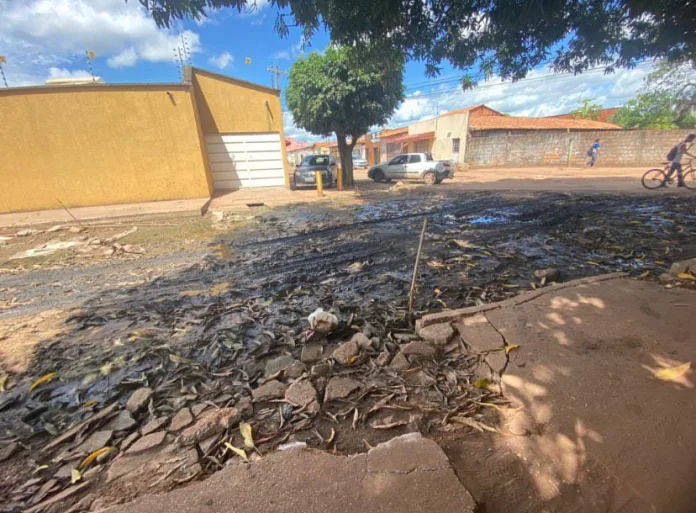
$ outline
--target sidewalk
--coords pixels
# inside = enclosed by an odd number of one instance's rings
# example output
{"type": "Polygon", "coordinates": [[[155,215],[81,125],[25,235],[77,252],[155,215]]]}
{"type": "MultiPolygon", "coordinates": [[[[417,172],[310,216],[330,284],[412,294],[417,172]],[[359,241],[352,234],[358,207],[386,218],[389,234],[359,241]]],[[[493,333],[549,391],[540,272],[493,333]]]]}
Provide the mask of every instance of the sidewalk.
{"type": "Polygon", "coordinates": [[[177,213],[181,214],[202,215],[209,201],[208,197],[197,199],[162,201],[98,206],[69,208],[69,213],[62,209],[24,212],[0,214],[0,228],[45,224],[75,223],[73,216],[80,221],[86,221],[100,219],[177,213]]]}
{"type": "Polygon", "coordinates": [[[577,280],[526,293],[505,302],[427,316],[421,319],[421,325],[451,324],[472,350],[486,356],[480,373],[494,382],[502,379],[502,391],[513,407],[505,413],[499,433],[487,439],[448,441],[445,448],[462,480],[478,502],[486,503],[487,511],[514,511],[522,513],[550,510],[562,512],[574,511],[687,513],[693,511],[696,495],[693,484],[696,468],[693,449],[696,445],[696,388],[692,366],[696,359],[696,348],[690,312],[696,308],[696,292],[613,275],[577,280]],[[514,346],[507,357],[499,348],[514,346]]]}

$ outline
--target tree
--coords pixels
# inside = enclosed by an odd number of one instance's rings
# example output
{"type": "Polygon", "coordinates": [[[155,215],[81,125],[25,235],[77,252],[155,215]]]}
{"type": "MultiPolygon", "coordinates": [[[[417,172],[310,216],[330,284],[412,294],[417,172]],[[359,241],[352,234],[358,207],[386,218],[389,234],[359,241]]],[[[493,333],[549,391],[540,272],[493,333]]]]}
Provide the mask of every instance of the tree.
{"type": "MultiPolygon", "coordinates": [[[[688,12],[690,3],[679,0],[531,0],[269,0],[278,10],[275,29],[282,36],[287,36],[290,26],[300,26],[306,41],[322,26],[328,30],[334,43],[360,49],[365,53],[371,51],[402,52],[406,58],[425,61],[428,76],[438,75],[442,61],[448,61],[457,68],[476,71],[463,79],[463,87],[473,86],[477,80],[496,74],[505,79],[520,79],[541,63],[551,63],[556,72],[566,71],[577,73],[599,66],[610,72],[619,67],[631,67],[642,60],[650,58],[696,61],[696,25],[688,12]]],[[[207,10],[229,7],[241,10],[255,5],[256,0],[140,0],[160,26],[169,26],[177,19],[186,18],[201,19],[207,10]]]]}
{"type": "Polygon", "coordinates": [[[575,119],[579,119],[598,120],[602,106],[601,104],[594,102],[593,99],[588,98],[584,99],[581,106],[573,111],[571,113],[575,119]]]}
{"type": "Polygon", "coordinates": [[[625,128],[655,129],[696,128],[696,117],[693,113],[696,109],[696,70],[693,64],[686,62],[671,63],[667,61],[658,62],[655,70],[646,77],[644,85],[638,95],[627,103],[612,116],[611,121],[625,128]]]}
{"type": "Polygon", "coordinates": [[[353,185],[352,151],[359,138],[367,133],[371,126],[384,125],[404,98],[403,74],[404,62],[402,57],[394,56],[388,61],[361,61],[352,49],[331,47],[322,55],[314,52],[305,59],[298,59],[291,68],[286,91],[286,103],[292,113],[296,125],[317,135],[329,136],[332,132],[336,134],[344,182],[349,186],[353,185]]]}

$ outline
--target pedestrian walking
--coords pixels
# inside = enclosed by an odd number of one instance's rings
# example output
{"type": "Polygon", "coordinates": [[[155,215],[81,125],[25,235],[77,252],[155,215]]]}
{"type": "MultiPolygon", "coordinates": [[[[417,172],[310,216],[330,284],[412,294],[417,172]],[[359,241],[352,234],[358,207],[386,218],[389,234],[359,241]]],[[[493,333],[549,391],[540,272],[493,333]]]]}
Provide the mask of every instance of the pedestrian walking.
{"type": "Polygon", "coordinates": [[[598,159],[600,152],[600,146],[599,139],[596,139],[588,151],[588,155],[590,159],[587,165],[594,167],[598,159]]]}

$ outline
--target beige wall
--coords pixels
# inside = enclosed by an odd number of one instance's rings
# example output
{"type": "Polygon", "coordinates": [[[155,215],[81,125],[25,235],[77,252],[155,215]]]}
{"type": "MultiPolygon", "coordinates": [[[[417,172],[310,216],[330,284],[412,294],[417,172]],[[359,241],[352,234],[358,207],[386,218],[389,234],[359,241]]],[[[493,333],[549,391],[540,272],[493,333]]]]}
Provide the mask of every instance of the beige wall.
{"type": "Polygon", "coordinates": [[[289,186],[289,168],[284,136],[283,119],[279,91],[195,68],[191,72],[203,134],[248,133],[262,133],[275,132],[280,134],[287,186],[289,186]]]}
{"type": "Polygon", "coordinates": [[[435,138],[432,150],[433,157],[437,160],[451,160],[453,157],[453,147],[452,140],[459,137],[460,145],[458,163],[463,163],[465,158],[467,138],[468,122],[468,112],[438,117],[435,123],[435,138]]]}
{"type": "Polygon", "coordinates": [[[0,90],[0,212],[9,212],[60,208],[59,200],[68,207],[205,197],[209,196],[211,188],[205,164],[190,87],[174,84],[159,84],[155,86],[64,86],[0,90]]]}

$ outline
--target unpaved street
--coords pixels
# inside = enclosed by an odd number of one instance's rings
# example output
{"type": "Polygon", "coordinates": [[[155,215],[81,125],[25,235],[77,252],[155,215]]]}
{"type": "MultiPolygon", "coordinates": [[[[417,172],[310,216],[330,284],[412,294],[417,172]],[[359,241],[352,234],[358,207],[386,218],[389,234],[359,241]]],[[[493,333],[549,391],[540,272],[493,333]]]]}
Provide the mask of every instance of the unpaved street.
{"type": "MultiPolygon", "coordinates": [[[[170,418],[185,405],[237,405],[250,391],[288,370],[269,361],[285,355],[307,371],[314,360],[304,356],[308,315],[320,307],[336,314],[340,325],[327,339],[324,354],[359,331],[371,339],[371,350],[389,352],[413,335],[405,313],[418,238],[424,217],[428,222],[416,297],[417,315],[501,300],[547,283],[534,276],[537,269],[558,268],[562,281],[621,270],[643,280],[655,280],[675,261],[696,256],[696,203],[690,196],[648,196],[574,195],[554,193],[467,193],[443,187],[435,194],[404,193],[361,198],[340,203],[296,205],[227,215],[217,222],[189,218],[134,222],[139,230],[119,240],[116,250],[103,241],[131,226],[91,226],[76,234],[62,231],[11,238],[1,250],[5,260],[0,277],[0,351],[5,393],[1,400],[0,438],[22,444],[0,467],[6,479],[0,498],[20,509],[35,494],[16,491],[43,462],[28,450],[41,446],[87,415],[89,407],[125,401],[135,389],[147,385],[156,391],[153,402],[135,418],[139,424],[170,418]],[[77,252],[84,244],[45,256],[26,259],[9,257],[53,239],[93,242],[94,250],[77,252]],[[29,395],[29,387],[39,376],[56,375],[29,395]]],[[[394,377],[376,379],[373,361],[355,356],[340,376],[370,384],[348,409],[345,402],[321,416],[309,408],[290,414],[272,402],[252,410],[254,431],[261,454],[288,440],[302,439],[311,445],[352,454],[415,427],[427,434],[446,422],[448,408],[483,416],[477,403],[499,401],[494,391],[472,389],[475,361],[463,357],[424,366],[430,375],[456,383],[463,379],[473,393],[412,396],[430,405],[422,413],[405,419],[381,418],[376,429],[353,406],[363,400],[372,408],[380,399],[404,393],[404,385],[394,377]]],[[[165,489],[214,472],[231,454],[217,444],[191,475],[162,478],[154,489],[165,489]]],[[[125,489],[112,484],[103,489],[106,502],[130,498],[144,491],[136,486],[125,489]]],[[[133,428],[109,431],[109,444],[120,448],[133,428]]],[[[60,465],[38,471],[44,480],[52,477],[60,465]]],[[[418,387],[427,386],[427,378],[417,373],[418,387]]],[[[63,476],[52,486],[54,491],[65,485],[63,476]]],[[[326,377],[314,383],[322,393],[326,377]]]]}

